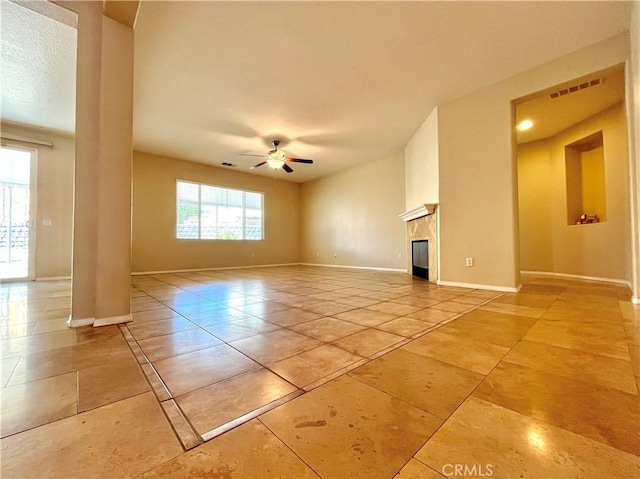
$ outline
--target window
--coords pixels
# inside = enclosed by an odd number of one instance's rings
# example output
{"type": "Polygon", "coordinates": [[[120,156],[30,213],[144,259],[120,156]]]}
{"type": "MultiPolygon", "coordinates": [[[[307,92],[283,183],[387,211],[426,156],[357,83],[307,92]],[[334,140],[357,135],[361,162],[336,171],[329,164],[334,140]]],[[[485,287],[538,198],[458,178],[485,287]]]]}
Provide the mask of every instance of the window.
{"type": "Polygon", "coordinates": [[[177,181],[176,196],[176,215],[177,223],[176,238],[181,239],[249,240],[263,240],[263,193],[242,191],[182,181],[177,181]]]}

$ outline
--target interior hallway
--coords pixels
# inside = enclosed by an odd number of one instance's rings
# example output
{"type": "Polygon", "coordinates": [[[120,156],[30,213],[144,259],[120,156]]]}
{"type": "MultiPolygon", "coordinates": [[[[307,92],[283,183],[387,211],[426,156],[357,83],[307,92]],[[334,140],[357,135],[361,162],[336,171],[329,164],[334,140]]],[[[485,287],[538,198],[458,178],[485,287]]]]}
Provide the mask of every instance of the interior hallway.
{"type": "Polygon", "coordinates": [[[612,284],[529,276],[519,294],[509,294],[437,286],[405,274],[334,268],[295,266],[132,277],[132,323],[115,327],[67,329],[70,288],[68,281],[0,285],[2,374],[0,430],[1,477],[210,477],[253,478],[272,477],[399,478],[464,477],[640,477],[640,420],[638,390],[640,379],[640,308],[631,304],[628,288],[612,284]]]}

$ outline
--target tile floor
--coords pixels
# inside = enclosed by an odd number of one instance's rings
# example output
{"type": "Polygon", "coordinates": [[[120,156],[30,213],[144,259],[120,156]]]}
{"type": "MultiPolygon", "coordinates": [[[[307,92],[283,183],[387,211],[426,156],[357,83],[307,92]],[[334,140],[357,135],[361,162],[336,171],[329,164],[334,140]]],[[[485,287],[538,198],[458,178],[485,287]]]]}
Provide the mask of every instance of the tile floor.
{"type": "Polygon", "coordinates": [[[397,273],[301,266],[138,276],[132,278],[132,323],[116,327],[66,329],[70,290],[68,281],[0,285],[1,338],[0,475],[4,478],[77,477],[374,478],[497,477],[501,478],[640,477],[640,421],[638,387],[640,380],[640,308],[631,304],[626,286],[530,276],[517,295],[439,286],[397,273]]]}

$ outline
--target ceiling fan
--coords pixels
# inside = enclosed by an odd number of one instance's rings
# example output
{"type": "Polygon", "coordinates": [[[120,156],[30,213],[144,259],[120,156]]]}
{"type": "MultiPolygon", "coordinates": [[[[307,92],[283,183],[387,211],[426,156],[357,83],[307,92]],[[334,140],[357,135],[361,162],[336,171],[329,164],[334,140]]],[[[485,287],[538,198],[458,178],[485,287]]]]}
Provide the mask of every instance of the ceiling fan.
{"type": "Polygon", "coordinates": [[[274,148],[267,153],[266,160],[249,168],[253,169],[261,166],[267,164],[275,170],[281,168],[288,173],[293,172],[293,169],[286,163],[294,163],[292,162],[300,163],[313,164],[313,160],[307,159],[288,157],[285,151],[278,149],[281,140],[273,140],[272,143],[274,148]]]}

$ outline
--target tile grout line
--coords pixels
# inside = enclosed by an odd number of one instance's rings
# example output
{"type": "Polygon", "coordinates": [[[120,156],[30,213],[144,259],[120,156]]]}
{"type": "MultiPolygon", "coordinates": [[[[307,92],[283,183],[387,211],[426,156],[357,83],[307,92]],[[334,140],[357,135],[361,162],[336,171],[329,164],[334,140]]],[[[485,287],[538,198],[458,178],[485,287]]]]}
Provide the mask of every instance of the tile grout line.
{"type": "MultiPolygon", "coordinates": [[[[168,421],[171,425],[174,432],[183,447],[185,451],[189,450],[194,447],[197,447],[198,444],[188,448],[184,440],[179,434],[177,425],[174,422],[168,415],[163,404],[167,402],[172,401],[181,415],[181,419],[187,424],[193,434],[201,440],[200,444],[216,437],[221,434],[250,420],[252,416],[239,423],[225,429],[218,433],[215,433],[216,430],[226,427],[238,420],[240,418],[230,421],[207,433],[200,435],[180,406],[164,381],[153,364],[148,358],[138,343],[138,341],[130,332],[127,325],[122,325],[129,333],[134,341],[127,341],[127,344],[131,347],[130,343],[135,342],[140,349],[148,366],[153,370],[157,378],[168,393],[169,397],[164,400],[160,400],[158,393],[151,383],[150,385],[152,390],[168,421]],[[210,436],[205,438],[205,435],[210,436]]],[[[242,354],[249,359],[259,365],[264,369],[268,370],[296,388],[298,390],[283,397],[293,396],[285,402],[292,399],[305,393],[297,386],[270,369],[266,366],[254,360],[232,346],[220,338],[219,339],[225,344],[242,354]],[[291,395],[299,391],[301,391],[295,396],[291,395]]],[[[226,378],[213,384],[222,383],[244,375],[252,371],[258,370],[259,368],[226,378]]],[[[201,390],[213,385],[206,385],[188,392],[191,393],[201,390]]],[[[205,329],[198,325],[197,326],[201,329],[217,338],[217,337],[205,329]]],[[[143,373],[149,384],[150,380],[143,370],[143,373]]],[[[241,417],[241,418],[249,415],[255,411],[251,411],[241,417]]],[[[271,407],[276,407],[280,405],[279,403],[271,407]]],[[[183,354],[187,354],[195,351],[191,351],[183,354]]],[[[276,403],[280,400],[271,401],[276,403]]],[[[264,406],[261,407],[257,409],[262,409],[264,406]]]]}
{"type": "Polygon", "coordinates": [[[206,442],[217,437],[250,421],[259,417],[260,415],[264,414],[305,394],[305,390],[299,389],[257,408],[250,411],[242,415],[237,418],[220,425],[201,435],[202,439],[206,442]]]}
{"type": "Polygon", "coordinates": [[[175,398],[171,397],[171,398],[161,402],[160,404],[174,430],[174,432],[179,439],[185,451],[192,449],[205,442],[204,438],[198,432],[186,415],[175,398]],[[163,407],[163,403],[171,403],[179,413],[180,417],[190,431],[198,441],[190,447],[186,443],[186,439],[181,436],[177,429],[177,425],[169,418],[164,406],[163,407]]]}
{"type": "MultiPolygon", "coordinates": [[[[127,325],[124,325],[124,326],[129,334],[132,338],[136,344],[141,350],[144,358],[147,360],[147,364],[153,369],[156,375],[156,376],[160,381],[166,390],[168,390],[168,389],[166,385],[157,372],[153,366],[153,365],[148,359],[148,358],[140,346],[137,339],[132,335],[127,325]]],[[[192,321],[187,317],[183,316],[182,314],[170,307],[169,308],[171,309],[181,316],[186,317],[184,318],[188,320],[194,324],[199,328],[202,329],[209,334],[211,334],[215,337],[217,337],[201,326],[197,324],[192,321]]],[[[173,400],[175,405],[178,406],[179,410],[183,416],[183,420],[184,418],[193,430],[194,429],[192,424],[187,420],[182,410],[174,399],[169,400],[173,400]]],[[[173,423],[169,417],[167,417],[167,418],[172,425],[172,427],[178,436],[178,437],[183,445],[184,445],[184,443],[182,439],[177,432],[175,425],[173,423]]],[[[266,369],[274,373],[280,377],[282,377],[276,373],[276,372],[269,368],[265,365],[261,363],[256,361],[256,363],[261,365],[262,366],[266,369]]],[[[234,347],[227,342],[221,339],[221,338],[217,338],[223,341],[224,343],[233,348],[237,351],[244,355],[243,351],[239,351],[234,347]]],[[[162,406],[162,401],[160,401],[157,395],[157,392],[153,386],[151,385],[154,392],[156,396],[156,398],[161,404],[162,406]]],[[[354,365],[352,368],[346,371],[345,371],[335,377],[338,377],[344,374],[355,367],[354,365]]],[[[321,380],[326,379],[324,382],[323,384],[331,380],[332,379],[328,379],[324,378],[319,379],[321,380]]],[[[249,313],[247,313],[244,311],[237,309],[240,311],[251,316],[254,316],[249,313]]],[[[366,359],[360,360],[364,363],[366,363],[368,358],[364,358],[366,359]]],[[[125,339],[127,339],[123,329],[121,329],[122,334],[125,335],[125,339]]],[[[397,346],[395,347],[400,347],[401,345],[405,343],[406,342],[402,342],[402,344],[395,345],[397,346]]],[[[305,393],[305,390],[300,390],[303,391],[299,394],[301,395],[305,393]]],[[[259,319],[265,321],[269,321],[262,318],[258,317],[259,319]]],[[[155,298],[153,299],[156,300],[158,299],[156,298],[151,295],[148,296],[155,298]]],[[[286,378],[283,378],[283,379],[291,384],[286,378]]],[[[351,308],[354,309],[358,309],[356,306],[355,308],[351,308]]],[[[282,328],[285,329],[289,330],[289,328],[282,328]]],[[[204,439],[202,436],[198,436],[203,439],[204,439]]],[[[406,341],[407,342],[411,341],[410,340],[410,339],[406,341]]],[[[147,381],[149,381],[149,379],[147,376],[147,381]]],[[[296,388],[298,386],[292,385],[296,388]]],[[[170,398],[172,398],[172,396],[170,393],[170,398]]],[[[129,344],[129,341],[127,341],[127,344],[129,344]]],[[[162,304],[166,304],[164,303],[163,303],[160,301],[162,304]]],[[[291,357],[295,356],[294,354],[293,356],[289,356],[291,357]]],[[[284,359],[288,359],[286,358],[281,358],[284,359]]],[[[237,308],[233,308],[231,309],[235,309],[237,308]]],[[[228,378],[226,379],[230,379],[232,378],[228,378]]],[[[165,414],[166,416],[166,412],[165,410],[165,414]]],[[[146,378],[146,373],[145,376],[146,378]]],[[[163,409],[164,411],[164,406],[163,409]]]]}
{"type": "Polygon", "coordinates": [[[289,446],[283,439],[279,437],[275,431],[274,431],[258,416],[256,419],[279,441],[296,457],[310,469],[313,472],[319,477],[317,478],[322,478],[321,474],[315,469],[289,446]]]}
{"type": "MultiPolygon", "coordinates": [[[[435,435],[453,415],[473,394],[487,379],[492,372],[503,362],[505,357],[519,344],[522,342],[523,338],[542,318],[559,298],[561,294],[559,294],[548,307],[544,308],[546,312],[537,318],[531,318],[536,320],[527,330],[502,357],[483,379],[467,396],[449,416],[437,430],[433,433],[431,437],[435,435]]],[[[490,400],[482,398],[475,398],[492,404],[495,406],[508,410],[517,414],[545,424],[552,427],[557,428],[572,434],[575,434],[583,438],[590,439],[598,443],[629,454],[633,454],[612,445],[604,442],[599,439],[591,438],[552,423],[544,419],[537,418],[524,413],[499,404],[497,404],[490,400]]]]}
{"type": "Polygon", "coordinates": [[[163,403],[173,401],[182,419],[195,437],[200,439],[199,445],[202,443],[202,439],[193,426],[178,406],[169,390],[155,368],[130,332],[127,325],[123,324],[119,329],[125,340],[127,339],[125,334],[124,329],[130,334],[134,341],[126,341],[140,372],[144,377],[153,393],[157,403],[179,442],[184,452],[197,446],[198,444],[190,447],[186,444],[186,440],[180,435],[178,426],[169,415],[163,403]],[[145,364],[152,369],[156,377],[167,392],[168,398],[164,400],[160,400],[159,394],[149,377],[142,367],[145,364]],[[131,343],[135,343],[140,349],[143,356],[146,362],[142,363],[138,362],[137,358],[131,347],[131,343]]]}
{"type": "MultiPolygon", "coordinates": [[[[326,376],[311,384],[307,386],[314,386],[309,390],[298,388],[301,392],[294,397],[293,396],[290,400],[303,395],[307,392],[312,390],[328,382],[341,376],[346,374],[357,367],[361,365],[366,364],[371,361],[405,345],[413,341],[413,340],[423,336],[429,332],[437,329],[442,326],[451,322],[461,317],[470,312],[480,308],[481,306],[490,302],[502,296],[505,293],[503,293],[476,305],[473,305],[468,309],[440,323],[435,324],[433,327],[427,328],[423,333],[416,337],[412,337],[406,338],[406,337],[401,341],[393,345],[388,348],[382,350],[369,357],[366,357],[359,361],[349,366],[352,367],[347,367],[337,371],[337,375],[334,373],[326,376]],[[314,385],[319,382],[321,382],[321,384],[314,385]]],[[[246,356],[243,352],[238,350],[228,342],[223,340],[214,334],[210,332],[200,325],[192,321],[186,316],[185,316],[164,303],[160,302],[164,304],[171,309],[177,314],[194,324],[199,328],[219,339],[225,344],[233,348],[233,349],[246,356]]],[[[166,385],[157,372],[142,349],[139,345],[137,339],[132,335],[133,339],[136,344],[141,350],[144,357],[147,361],[147,364],[152,367],[157,377],[165,388],[165,389],[169,390],[166,385]]],[[[178,408],[184,419],[194,432],[197,434],[192,424],[186,418],[186,416],[175,400],[170,393],[170,398],[178,408]]],[[[275,374],[279,377],[283,377],[265,365],[257,361],[256,361],[249,357],[250,360],[254,361],[261,366],[266,369],[275,374]]],[[[245,314],[256,317],[261,320],[269,322],[269,321],[260,317],[255,316],[240,309],[232,307],[229,308],[235,309],[245,314]]],[[[237,418],[237,419],[229,422],[209,432],[210,433],[218,429],[223,428],[236,421],[241,418],[237,418]]],[[[168,417],[170,423],[172,424],[172,427],[178,436],[179,440],[183,443],[182,439],[180,437],[177,433],[176,429],[174,425],[168,417]]],[[[213,437],[217,437],[218,434],[216,434],[206,439],[202,436],[198,435],[202,440],[206,441],[213,438],[213,437]]],[[[462,296],[470,292],[475,291],[472,289],[461,294],[455,296],[449,299],[450,300],[458,296],[462,296]]],[[[252,418],[247,418],[246,420],[239,423],[239,424],[235,425],[228,429],[229,430],[246,422],[252,418]]],[[[419,311],[426,309],[428,309],[437,304],[441,304],[438,302],[428,307],[420,309],[419,311]]],[[[275,325],[283,329],[290,331],[294,331],[287,327],[281,327],[277,324],[275,325]]],[[[329,342],[319,341],[323,344],[319,346],[331,344],[334,342],[328,343],[329,342]]],[[[161,403],[162,403],[157,396],[156,390],[152,387],[152,389],[156,395],[156,399],[161,403]]],[[[289,358],[302,353],[298,353],[293,355],[286,358],[281,358],[281,360],[289,358]]],[[[361,309],[358,307],[353,307],[347,311],[350,311],[356,309],[361,309]]],[[[393,300],[384,300],[381,302],[389,302],[393,300]]],[[[364,328],[369,329],[375,330],[375,327],[364,328]]],[[[297,308],[306,311],[310,311],[303,308],[297,308]]],[[[410,293],[402,296],[409,296],[412,294],[410,293]]],[[[211,385],[209,385],[197,389],[202,389],[211,385]]],[[[184,291],[188,291],[183,288],[178,288],[184,291]]],[[[286,378],[282,378],[286,381],[291,384],[286,378]]],[[[251,337],[259,335],[264,333],[259,333],[251,337]]],[[[225,380],[234,379],[232,378],[226,378],[225,380]]],[[[398,317],[402,317],[404,316],[399,316],[393,319],[398,319],[398,317]]],[[[126,325],[124,326],[127,327],[127,331],[131,334],[126,325]]],[[[277,405],[272,407],[274,408],[279,406],[277,405]]],[[[226,431],[222,431],[220,434],[224,433],[226,431]]],[[[304,333],[299,333],[297,334],[303,334],[305,337],[304,333]]],[[[154,297],[155,301],[158,299],[154,297]]],[[[295,384],[292,386],[297,387],[295,384]]],[[[333,319],[339,319],[338,317],[333,319]]],[[[168,285],[169,283],[164,282],[168,285]]],[[[333,316],[327,316],[330,317],[335,317],[333,316]]],[[[397,304],[402,304],[401,302],[397,304]]],[[[375,309],[371,311],[376,311],[375,309]]],[[[352,324],[357,324],[356,322],[352,324]]],[[[167,334],[172,334],[171,332],[167,334]]],[[[352,334],[357,334],[356,332],[352,334]]],[[[314,337],[310,339],[315,339],[314,337]]],[[[343,337],[339,339],[344,339],[343,337]]],[[[313,347],[309,349],[314,349],[313,347]]],[[[236,377],[241,376],[237,375],[236,377]]],[[[363,309],[367,309],[366,307],[363,309]]],[[[308,322],[313,320],[309,320],[308,322]]],[[[164,406],[163,408],[164,412],[164,406]]],[[[266,300],[269,301],[271,300],[266,300]]],[[[447,301],[449,300],[444,300],[447,301]]],[[[211,310],[214,311],[216,310],[211,310]]],[[[183,353],[186,354],[188,353],[183,353]]],[[[145,376],[146,378],[146,373],[145,376]]],[[[289,401],[284,401],[287,402],[289,401]]],[[[166,411],[165,414],[166,416],[166,411]]]]}
{"type": "MultiPolygon", "coordinates": [[[[487,378],[498,366],[511,351],[520,342],[522,337],[527,333],[525,332],[514,344],[511,348],[502,355],[502,357],[496,364],[484,377],[469,393],[447,417],[443,421],[441,425],[436,428],[432,434],[428,437],[416,452],[411,457],[404,465],[406,465],[412,457],[423,464],[425,463],[414,457],[440,430],[455,413],[459,410],[461,406],[467,402],[467,401],[480,386],[484,383],[487,378]]],[[[483,305],[494,301],[507,294],[508,293],[503,293],[498,296],[494,298],[487,300],[483,305]]],[[[456,319],[460,319],[465,315],[469,313],[474,311],[480,308],[476,308],[455,318],[456,319]]],[[[536,324],[539,318],[536,318],[536,323],[532,324],[529,330],[536,324]]],[[[424,465],[432,469],[428,464],[424,465]]],[[[461,369],[466,369],[465,367],[461,369]]],[[[516,411],[516,413],[521,414],[516,411]]],[[[503,407],[498,405],[496,406],[503,407]]]]}

